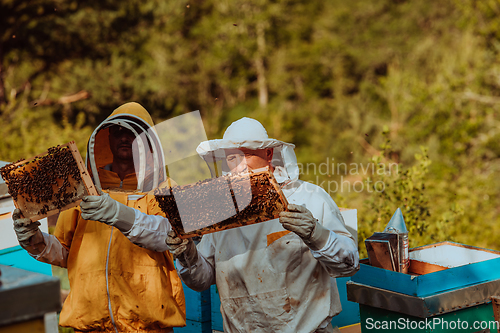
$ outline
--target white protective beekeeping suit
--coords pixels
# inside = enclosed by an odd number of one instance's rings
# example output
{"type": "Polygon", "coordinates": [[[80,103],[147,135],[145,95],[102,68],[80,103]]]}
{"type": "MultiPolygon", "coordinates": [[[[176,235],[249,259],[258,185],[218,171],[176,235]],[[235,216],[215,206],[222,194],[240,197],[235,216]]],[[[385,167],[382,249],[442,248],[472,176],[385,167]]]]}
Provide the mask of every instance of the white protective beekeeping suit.
{"type": "Polygon", "coordinates": [[[316,185],[298,180],[299,173],[293,145],[269,138],[265,129],[257,120],[242,118],[228,127],[222,139],[203,142],[197,148],[198,154],[208,160],[224,157],[224,149],[246,148],[253,149],[274,148],[273,162],[275,178],[282,186],[283,192],[290,204],[304,205],[322,225],[330,230],[330,236],[325,246],[317,251],[311,251],[297,235],[284,229],[277,219],[252,225],[205,235],[197,247],[199,253],[197,263],[186,269],[177,261],[178,272],[185,283],[192,289],[203,290],[216,283],[221,299],[221,310],[225,332],[311,332],[331,330],[330,319],[342,311],[335,279],[331,278],[353,275],[359,268],[357,245],[346,227],[337,205],[323,189],[316,185]]]}

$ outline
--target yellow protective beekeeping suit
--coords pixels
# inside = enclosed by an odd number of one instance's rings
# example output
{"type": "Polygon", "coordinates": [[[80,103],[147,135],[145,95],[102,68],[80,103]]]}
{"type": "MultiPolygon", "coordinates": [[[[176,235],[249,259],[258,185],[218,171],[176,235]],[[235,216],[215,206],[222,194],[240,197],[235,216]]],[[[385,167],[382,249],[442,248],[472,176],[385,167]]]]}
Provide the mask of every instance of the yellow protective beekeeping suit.
{"type": "MultiPolygon", "coordinates": [[[[174,267],[170,252],[157,252],[134,245],[119,230],[100,222],[83,220],[78,207],[60,213],[54,235],[69,252],[67,262],[69,280],[71,289],[60,315],[60,325],[71,327],[78,331],[111,332],[170,332],[172,327],[185,326],[185,306],[182,285],[174,267]]],[[[152,190],[165,178],[162,155],[154,156],[153,145],[160,145],[155,140],[154,132],[150,128],[149,144],[145,150],[144,178],[128,175],[122,182],[117,174],[104,168],[111,162],[107,133],[109,124],[124,121],[133,126],[138,132],[152,126],[151,118],[145,109],[136,103],[128,103],[114,111],[112,115],[97,128],[89,141],[87,164],[96,184],[108,191],[113,199],[150,215],[162,214],[153,195],[144,193],[152,190]],[[158,171],[157,177],[151,174],[158,171]]]]}

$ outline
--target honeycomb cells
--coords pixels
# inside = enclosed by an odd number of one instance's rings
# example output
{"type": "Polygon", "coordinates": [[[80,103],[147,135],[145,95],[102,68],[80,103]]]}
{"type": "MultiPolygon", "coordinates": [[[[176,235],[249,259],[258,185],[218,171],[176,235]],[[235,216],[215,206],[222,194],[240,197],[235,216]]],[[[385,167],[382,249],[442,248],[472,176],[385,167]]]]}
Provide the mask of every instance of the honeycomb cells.
{"type": "Polygon", "coordinates": [[[6,182],[10,194],[19,205],[25,217],[37,215],[44,215],[48,212],[55,209],[59,210],[78,199],[79,193],[78,185],[82,180],[78,166],[70,149],[66,146],[56,146],[48,149],[47,154],[39,156],[27,161],[19,161],[12,163],[0,168],[0,174],[6,182]]]}
{"type": "Polygon", "coordinates": [[[267,173],[256,173],[249,176],[223,176],[216,179],[205,180],[189,185],[158,189],[155,192],[155,197],[161,209],[165,214],[177,235],[183,238],[196,236],[269,220],[277,217],[281,211],[286,210],[287,202],[280,190],[271,183],[271,176],[267,173]],[[221,212],[226,212],[225,218],[221,218],[221,212]]]}

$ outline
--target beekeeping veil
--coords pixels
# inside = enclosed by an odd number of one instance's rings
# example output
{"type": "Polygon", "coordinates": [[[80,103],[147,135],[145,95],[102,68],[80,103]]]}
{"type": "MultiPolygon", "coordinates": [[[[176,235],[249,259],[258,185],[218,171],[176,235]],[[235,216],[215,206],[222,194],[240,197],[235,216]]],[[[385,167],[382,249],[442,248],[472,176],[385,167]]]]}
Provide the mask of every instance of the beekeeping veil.
{"type": "Polygon", "coordinates": [[[113,156],[109,144],[110,126],[120,126],[133,133],[135,138],[132,148],[136,177],[130,177],[134,180],[127,179],[128,182],[126,188],[144,192],[150,191],[156,188],[162,182],[166,179],[165,166],[162,145],[154,128],[152,118],[146,109],[137,103],[131,102],[123,105],[114,110],[112,114],[97,127],[92,134],[89,140],[87,148],[87,157],[86,162],[87,168],[90,172],[95,184],[99,188],[111,188],[115,187],[114,181],[108,177],[104,177],[102,171],[113,162],[113,156]]]}
{"type": "MultiPolygon", "coordinates": [[[[274,168],[274,176],[279,183],[289,183],[297,180],[299,176],[299,170],[293,144],[283,142],[269,137],[266,130],[260,122],[254,119],[244,117],[232,123],[226,130],[222,139],[212,140],[201,142],[197,148],[197,152],[209,165],[213,165],[221,160],[222,173],[229,172],[228,168],[225,163],[226,153],[225,149],[234,149],[245,148],[254,150],[261,149],[273,149],[273,153],[272,164],[274,168]]],[[[216,174],[218,170],[212,172],[216,174]]]]}

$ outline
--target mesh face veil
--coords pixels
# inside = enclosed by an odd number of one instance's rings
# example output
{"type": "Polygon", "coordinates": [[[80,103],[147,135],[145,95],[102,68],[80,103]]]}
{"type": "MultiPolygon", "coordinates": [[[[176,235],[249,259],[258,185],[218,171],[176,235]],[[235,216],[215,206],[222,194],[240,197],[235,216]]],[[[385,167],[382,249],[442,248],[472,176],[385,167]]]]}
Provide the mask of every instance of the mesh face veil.
{"type": "Polygon", "coordinates": [[[95,129],[90,138],[87,148],[87,156],[86,163],[97,187],[102,188],[101,180],[97,177],[99,168],[104,168],[113,162],[113,156],[109,141],[110,131],[117,133],[121,131],[126,131],[133,134],[134,140],[132,147],[132,151],[137,181],[137,191],[146,192],[155,188],[166,179],[166,175],[164,165],[163,149],[157,133],[155,131],[150,115],[143,107],[136,103],[128,103],[116,109],[105,121],[104,121],[95,129]]]}
{"type": "Polygon", "coordinates": [[[296,181],[299,176],[299,170],[293,144],[283,142],[275,139],[269,138],[267,132],[261,123],[254,119],[246,117],[232,123],[226,130],[222,139],[213,140],[201,142],[197,148],[198,153],[208,164],[216,165],[220,175],[230,171],[226,163],[225,164],[227,150],[244,148],[253,150],[264,149],[273,149],[273,154],[271,162],[274,169],[274,175],[277,181],[281,183],[286,183],[296,181]]]}

